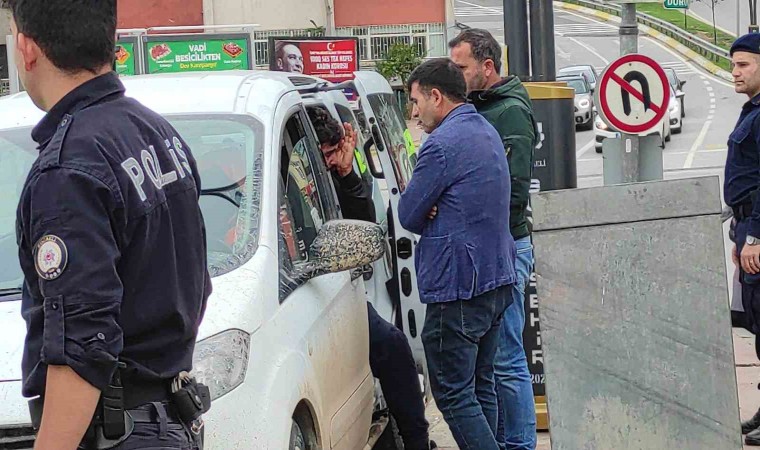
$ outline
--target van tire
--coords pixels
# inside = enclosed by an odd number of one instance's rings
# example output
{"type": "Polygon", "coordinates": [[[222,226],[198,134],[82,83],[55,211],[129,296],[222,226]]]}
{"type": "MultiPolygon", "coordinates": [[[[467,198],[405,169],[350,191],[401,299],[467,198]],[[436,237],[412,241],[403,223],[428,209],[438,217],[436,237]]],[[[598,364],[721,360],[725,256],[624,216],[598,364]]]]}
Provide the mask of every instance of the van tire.
{"type": "Polygon", "coordinates": [[[404,450],[403,440],[400,435],[396,422],[391,414],[390,419],[383,433],[374,446],[372,450],[404,450]]]}
{"type": "Polygon", "coordinates": [[[306,406],[302,402],[296,410],[292,418],[292,422],[289,446],[289,450],[322,450],[318,440],[317,433],[312,416],[306,406]]]}
{"type": "Polygon", "coordinates": [[[292,420],[292,425],[290,437],[289,450],[306,450],[306,441],[302,430],[300,426],[296,420],[292,420]]]}

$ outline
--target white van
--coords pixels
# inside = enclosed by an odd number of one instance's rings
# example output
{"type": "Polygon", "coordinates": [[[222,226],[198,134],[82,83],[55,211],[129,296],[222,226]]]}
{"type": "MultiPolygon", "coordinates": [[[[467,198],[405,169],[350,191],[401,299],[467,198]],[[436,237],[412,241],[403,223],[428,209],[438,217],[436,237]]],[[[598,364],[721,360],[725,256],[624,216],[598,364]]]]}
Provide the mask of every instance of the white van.
{"type": "MultiPolygon", "coordinates": [[[[418,298],[414,267],[415,237],[401,227],[394,212],[413,169],[415,149],[389,83],[375,72],[357,72],[355,81],[337,86],[312,77],[284,73],[247,71],[125,77],[126,93],[166,117],[191,146],[201,173],[203,192],[200,202],[206,222],[210,268],[214,289],[198,336],[193,371],[212,389],[212,410],[206,415],[205,442],[206,450],[259,449],[370,449],[387,429],[377,447],[396,448],[381,394],[369,369],[367,300],[373,303],[381,316],[400,327],[409,339],[422,380],[427,380],[421,339],[424,309],[418,298]],[[326,225],[342,217],[336,195],[305,108],[310,105],[323,105],[338,119],[360,129],[357,169],[373,182],[379,227],[365,226],[368,235],[352,238],[326,225]],[[341,236],[357,249],[381,245],[387,249],[381,259],[353,270],[314,266],[308,246],[314,237],[302,239],[291,213],[297,208],[312,220],[315,237],[341,236]],[[290,176],[308,193],[309,202],[287,198],[282,186],[290,176]],[[297,242],[306,242],[306,248],[298,248],[297,242]]],[[[26,329],[20,314],[20,288],[23,278],[16,259],[15,210],[26,174],[37,154],[29,132],[43,115],[23,92],[0,100],[0,400],[0,448],[33,448],[33,439],[26,399],[21,396],[21,355],[26,329]]]]}

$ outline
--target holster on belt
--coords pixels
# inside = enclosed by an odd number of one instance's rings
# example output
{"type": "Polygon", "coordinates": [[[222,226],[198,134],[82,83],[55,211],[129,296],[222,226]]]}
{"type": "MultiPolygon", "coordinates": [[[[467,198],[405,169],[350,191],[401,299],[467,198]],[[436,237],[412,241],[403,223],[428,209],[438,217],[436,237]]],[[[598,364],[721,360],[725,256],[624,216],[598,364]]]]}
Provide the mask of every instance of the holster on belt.
{"type": "MultiPolygon", "coordinates": [[[[132,433],[134,426],[131,417],[125,412],[123,390],[121,379],[121,370],[127,366],[120,362],[118,367],[107,389],[102,392],[92,420],[84,436],[80,449],[95,450],[107,450],[115,447],[127,439],[132,433]]],[[[44,397],[40,396],[28,402],[32,425],[36,432],[40,429],[44,407],[44,397]]]]}
{"type": "Polygon", "coordinates": [[[186,372],[182,372],[173,382],[171,398],[172,402],[176,408],[182,422],[189,426],[194,433],[198,434],[203,426],[202,415],[210,410],[211,402],[211,397],[209,388],[205,385],[197,382],[195,378],[186,372]]]}

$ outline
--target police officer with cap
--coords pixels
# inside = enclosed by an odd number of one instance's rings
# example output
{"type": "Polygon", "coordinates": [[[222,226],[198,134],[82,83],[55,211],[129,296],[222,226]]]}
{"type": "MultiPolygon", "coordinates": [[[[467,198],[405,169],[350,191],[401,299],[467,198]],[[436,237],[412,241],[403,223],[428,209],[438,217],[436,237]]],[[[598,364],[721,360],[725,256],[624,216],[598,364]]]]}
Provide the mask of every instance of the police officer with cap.
{"type": "Polygon", "coordinates": [[[201,447],[202,412],[208,409],[208,392],[190,376],[195,339],[211,287],[206,265],[205,229],[198,201],[201,186],[196,163],[187,145],[166,120],[125,95],[124,88],[112,69],[116,34],[116,0],[0,0],[2,7],[11,10],[15,59],[23,84],[34,103],[47,114],[31,133],[40,153],[30,171],[18,206],[17,223],[20,262],[25,278],[21,311],[28,327],[23,356],[23,395],[29,398],[32,421],[38,430],[35,450],[176,448],[195,449],[201,447]]]}
{"type": "MultiPolygon", "coordinates": [[[[748,95],[749,100],[743,107],[737,124],[729,138],[727,159],[725,169],[724,194],[726,204],[733,209],[734,219],[731,229],[731,237],[735,245],[733,249],[733,261],[740,269],[740,279],[742,287],[742,301],[747,317],[750,329],[756,336],[756,351],[760,357],[760,344],[757,337],[760,331],[760,200],[757,193],[760,188],[760,34],[748,34],[737,39],[730,49],[733,66],[732,74],[734,78],[736,92],[748,95]]],[[[745,441],[748,445],[760,445],[760,410],[752,419],[742,424],[742,432],[747,435],[745,441]]]]}

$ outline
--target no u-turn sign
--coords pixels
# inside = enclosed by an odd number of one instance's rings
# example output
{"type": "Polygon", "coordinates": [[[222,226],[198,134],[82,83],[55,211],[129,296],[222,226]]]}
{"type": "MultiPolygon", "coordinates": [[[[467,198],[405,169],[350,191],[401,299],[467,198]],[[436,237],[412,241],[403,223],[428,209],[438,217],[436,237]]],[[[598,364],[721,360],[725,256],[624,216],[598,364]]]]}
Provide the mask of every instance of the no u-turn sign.
{"type": "Polygon", "coordinates": [[[607,67],[602,74],[595,94],[600,116],[607,125],[623,133],[632,134],[645,134],[655,128],[663,119],[668,111],[670,96],[670,88],[666,75],[661,67],[653,59],[637,54],[631,54],[620,58],[607,67]]]}

